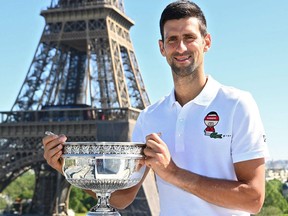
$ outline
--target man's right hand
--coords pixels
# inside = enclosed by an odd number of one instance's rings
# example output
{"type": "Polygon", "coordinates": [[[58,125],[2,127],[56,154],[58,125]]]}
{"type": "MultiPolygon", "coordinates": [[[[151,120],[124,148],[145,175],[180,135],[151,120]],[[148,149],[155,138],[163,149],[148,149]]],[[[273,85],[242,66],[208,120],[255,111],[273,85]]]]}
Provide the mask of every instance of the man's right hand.
{"type": "Polygon", "coordinates": [[[66,136],[62,134],[63,135],[51,135],[45,136],[42,140],[42,141],[44,148],[44,157],[49,165],[53,168],[55,169],[62,174],[62,162],[61,158],[62,154],[63,144],[67,139],[67,137],[66,136]]]}

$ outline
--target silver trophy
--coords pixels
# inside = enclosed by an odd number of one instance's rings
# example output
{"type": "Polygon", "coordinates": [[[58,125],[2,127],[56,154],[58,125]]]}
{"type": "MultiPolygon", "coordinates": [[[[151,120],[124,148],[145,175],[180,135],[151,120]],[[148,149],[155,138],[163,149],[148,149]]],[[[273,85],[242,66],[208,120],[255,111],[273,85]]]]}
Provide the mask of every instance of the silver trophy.
{"type": "Polygon", "coordinates": [[[91,208],[87,215],[88,216],[110,215],[111,216],[120,216],[119,212],[111,207],[109,203],[109,200],[111,193],[117,190],[131,187],[137,184],[142,178],[145,171],[143,149],[145,148],[145,144],[141,143],[125,142],[67,142],[64,144],[63,155],[63,159],[64,161],[62,169],[66,179],[71,185],[87,190],[91,190],[96,193],[98,200],[97,205],[91,208]]]}

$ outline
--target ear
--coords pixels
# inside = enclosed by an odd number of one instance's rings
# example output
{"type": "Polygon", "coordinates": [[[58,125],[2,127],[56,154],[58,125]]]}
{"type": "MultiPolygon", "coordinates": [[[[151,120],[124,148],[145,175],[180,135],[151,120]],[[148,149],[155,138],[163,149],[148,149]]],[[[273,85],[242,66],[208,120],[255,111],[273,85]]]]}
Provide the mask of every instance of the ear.
{"type": "Polygon", "coordinates": [[[208,33],[204,38],[204,44],[205,42],[204,48],[204,52],[206,52],[210,49],[212,41],[211,40],[211,35],[208,33]]]}
{"type": "Polygon", "coordinates": [[[162,42],[161,38],[158,42],[160,51],[163,57],[164,55],[165,57],[165,52],[163,40],[162,42]]]}

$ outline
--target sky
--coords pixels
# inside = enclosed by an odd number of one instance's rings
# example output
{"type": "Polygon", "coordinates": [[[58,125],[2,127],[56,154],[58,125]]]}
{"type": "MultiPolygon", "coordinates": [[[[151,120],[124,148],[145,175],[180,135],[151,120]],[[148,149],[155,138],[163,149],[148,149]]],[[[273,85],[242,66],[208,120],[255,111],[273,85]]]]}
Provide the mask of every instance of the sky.
{"type": "MultiPolygon", "coordinates": [[[[288,33],[288,0],[243,0],[239,1],[217,0],[195,0],[205,13],[208,24],[208,30],[212,37],[212,46],[205,58],[205,72],[223,84],[249,91],[257,102],[266,132],[270,156],[272,160],[284,159],[288,160],[288,132],[285,131],[288,126],[288,112],[285,107],[288,107],[288,41],[287,37],[288,33]]],[[[1,2],[0,25],[0,111],[9,111],[16,99],[33,58],[45,24],[44,18],[40,16],[40,11],[46,9],[51,0],[10,0],[1,2]]],[[[169,94],[173,86],[171,71],[165,60],[161,55],[158,47],[159,31],[159,19],[163,9],[172,0],[124,0],[125,12],[136,24],[130,28],[130,34],[139,66],[150,101],[154,103],[163,96],[169,94]]]]}

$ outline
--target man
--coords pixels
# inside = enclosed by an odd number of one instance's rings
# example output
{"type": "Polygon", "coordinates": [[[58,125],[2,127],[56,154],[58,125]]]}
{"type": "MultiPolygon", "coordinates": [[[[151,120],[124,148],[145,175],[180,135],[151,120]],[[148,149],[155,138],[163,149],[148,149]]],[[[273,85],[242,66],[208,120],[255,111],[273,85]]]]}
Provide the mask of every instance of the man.
{"type": "MultiPolygon", "coordinates": [[[[263,205],[265,193],[265,158],[267,154],[264,131],[256,103],[249,93],[230,87],[223,86],[210,76],[206,76],[204,70],[204,56],[211,46],[211,37],[206,28],[206,20],[200,8],[191,1],[177,1],[168,5],[164,10],[161,16],[160,23],[161,38],[159,45],[161,53],[166,59],[171,68],[174,84],[174,88],[170,94],[141,112],[136,124],[133,135],[133,141],[146,142],[147,148],[143,151],[146,156],[145,163],[147,167],[146,173],[151,167],[156,175],[162,216],[175,215],[246,215],[258,213],[263,205]]],[[[43,139],[45,152],[44,156],[50,165],[61,172],[61,165],[59,161],[62,147],[60,143],[66,140],[66,136],[48,136],[43,139]]],[[[110,200],[111,205],[117,208],[124,208],[133,201],[142,183],[131,188],[113,193],[110,200]]]]}

